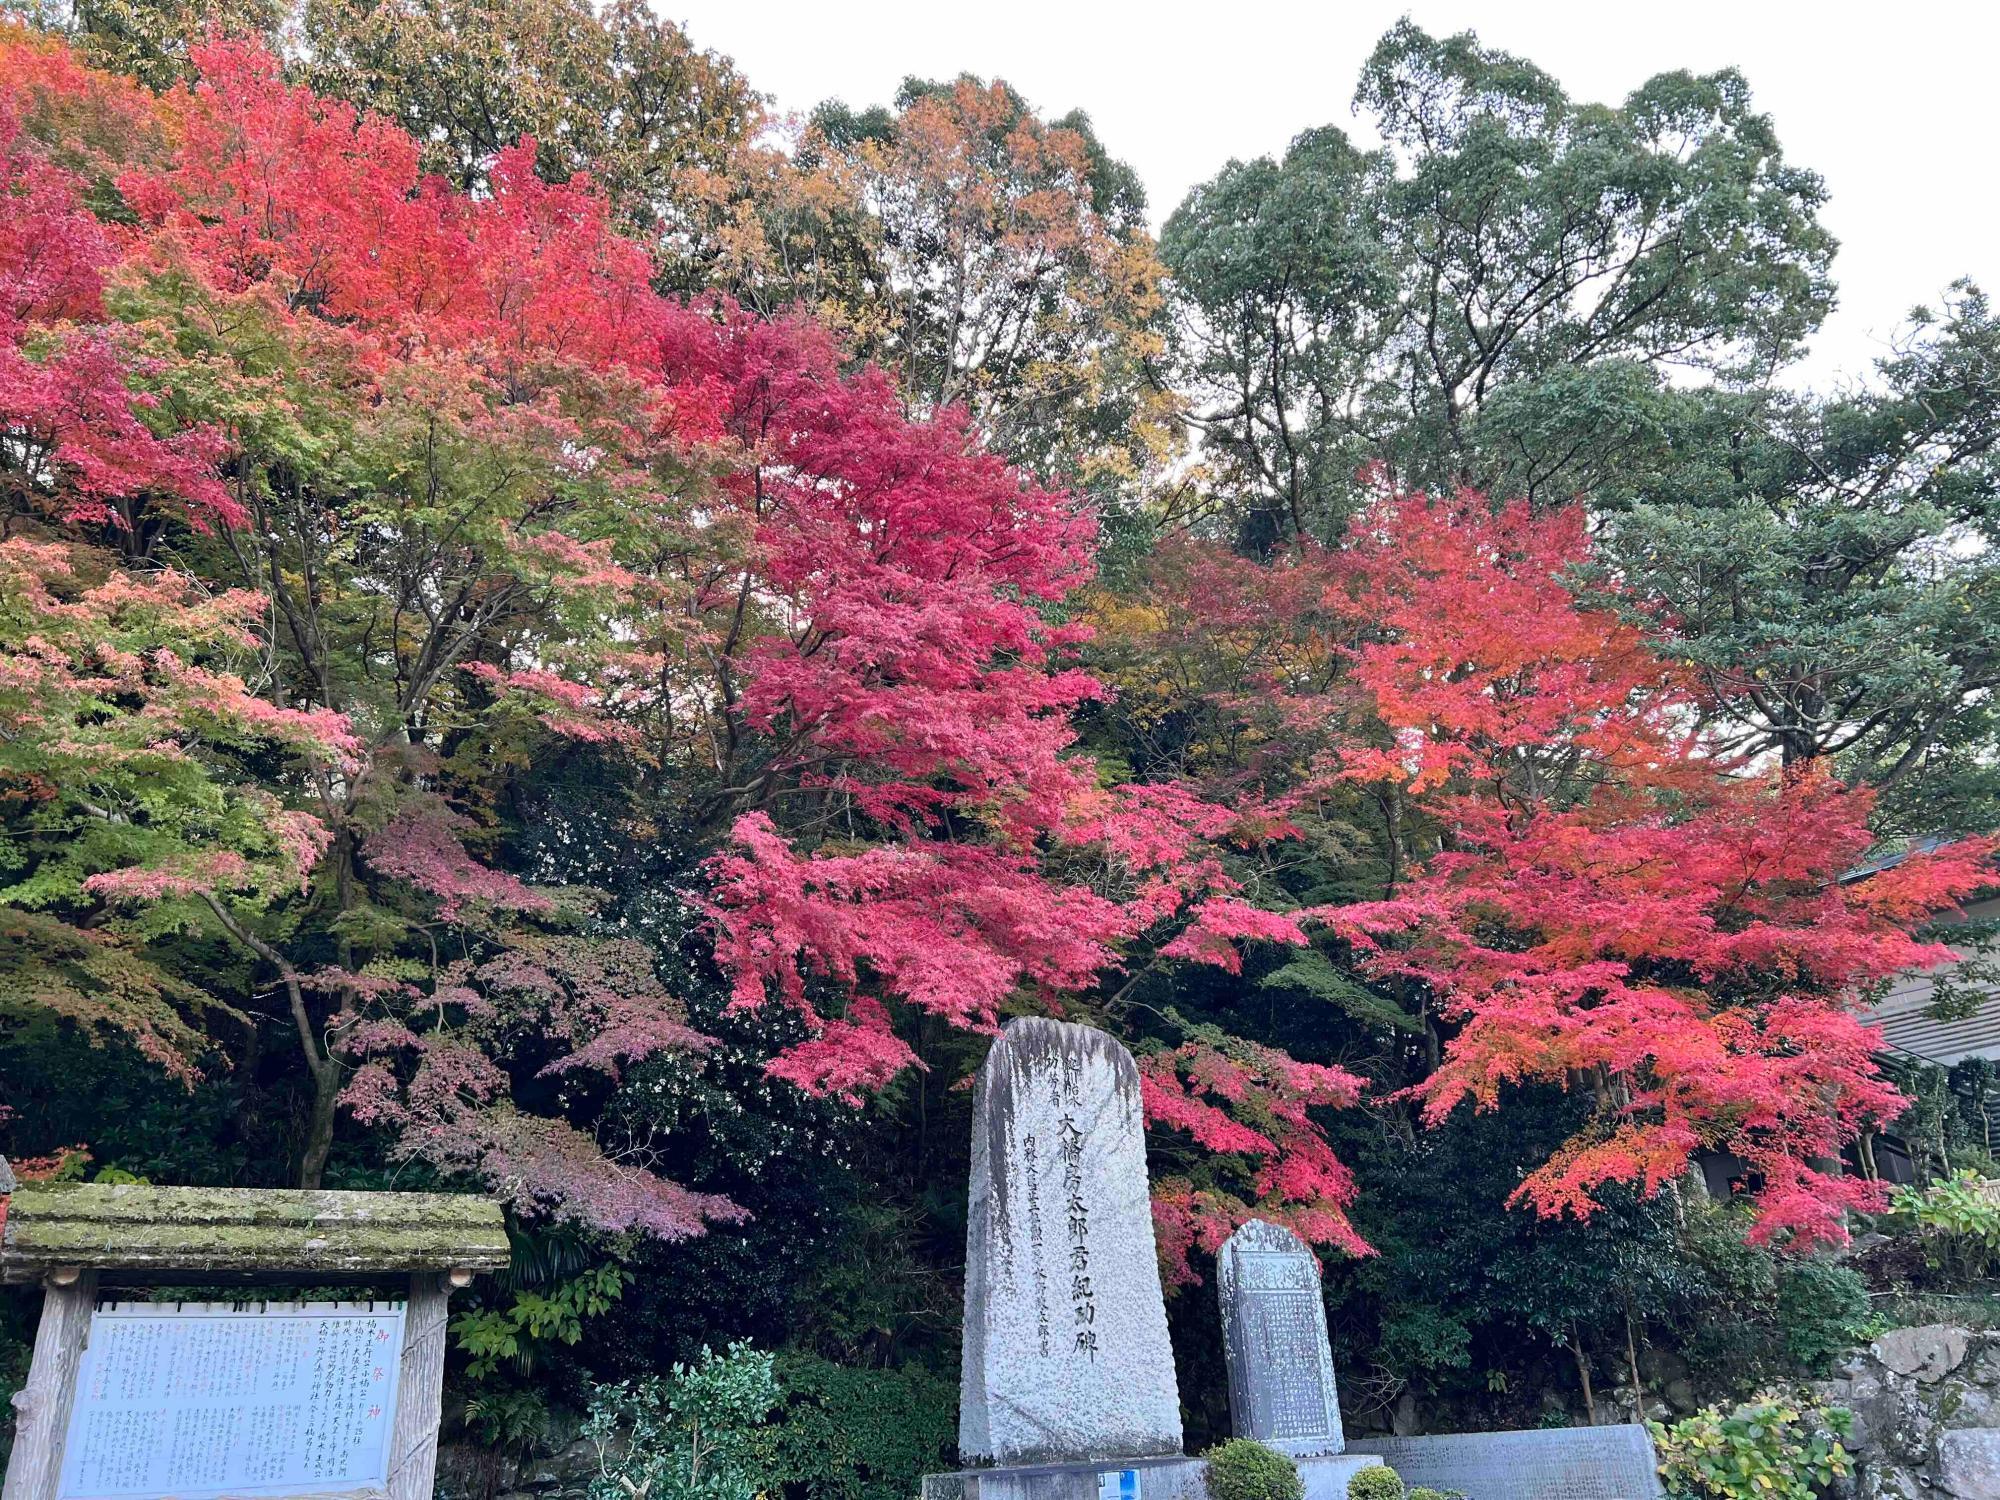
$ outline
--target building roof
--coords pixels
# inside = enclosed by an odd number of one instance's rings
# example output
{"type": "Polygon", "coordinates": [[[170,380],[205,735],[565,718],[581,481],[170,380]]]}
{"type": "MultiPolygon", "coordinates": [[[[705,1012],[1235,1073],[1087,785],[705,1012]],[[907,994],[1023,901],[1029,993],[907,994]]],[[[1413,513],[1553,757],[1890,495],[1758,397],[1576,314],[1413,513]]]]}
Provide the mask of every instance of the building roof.
{"type": "Polygon", "coordinates": [[[1955,832],[1930,834],[1877,845],[1873,851],[1858,864],[1844,872],[1840,878],[1841,883],[1853,882],[1895,867],[1915,856],[1934,852],[1973,835],[1955,832]]]}
{"type": "MultiPolygon", "coordinates": [[[[1880,1027],[1892,1053],[1917,1061],[1947,1067],[1970,1056],[2000,1060],[2000,989],[1988,990],[1969,1014],[1953,1019],[1942,1019],[1931,1013],[1936,981],[1933,972],[1917,970],[1898,975],[1886,994],[1863,1014],[1863,1019],[1880,1027]]],[[[2000,896],[1967,902],[1965,917],[1981,923],[2000,917],[2000,896]]],[[[1961,957],[1973,956],[1973,949],[1961,943],[1954,946],[1961,957]]]]}

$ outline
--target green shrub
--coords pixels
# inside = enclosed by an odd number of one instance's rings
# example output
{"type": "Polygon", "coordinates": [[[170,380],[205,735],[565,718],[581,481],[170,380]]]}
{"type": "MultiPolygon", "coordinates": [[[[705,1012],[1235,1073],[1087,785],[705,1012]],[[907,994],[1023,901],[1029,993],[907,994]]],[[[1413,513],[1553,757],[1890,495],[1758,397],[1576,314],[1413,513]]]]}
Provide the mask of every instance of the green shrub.
{"type": "Polygon", "coordinates": [[[1880,1322],[1871,1309],[1866,1283],[1854,1269],[1813,1257],[1793,1263],[1780,1272],[1777,1290],[1778,1322],[1787,1356],[1803,1374],[1821,1374],[1836,1354],[1872,1339],[1880,1330],[1880,1322]]]}
{"type": "MultiPolygon", "coordinates": [[[[919,1488],[923,1474],[951,1466],[956,1435],[957,1384],[921,1368],[889,1370],[846,1367],[797,1351],[774,1356],[738,1343],[721,1356],[706,1351],[693,1368],[678,1365],[664,1378],[597,1388],[583,1433],[599,1451],[600,1475],[590,1488],[591,1500],[745,1500],[782,1493],[790,1500],[904,1500],[919,1488]]],[[[1297,1493],[1243,1500],[1301,1500],[1297,1493]]]]}
{"type": "Polygon", "coordinates": [[[522,1461],[549,1450],[555,1420],[548,1399],[541,1390],[529,1388],[478,1389],[465,1398],[461,1421],[464,1429],[478,1447],[522,1461]]]}
{"type": "Polygon", "coordinates": [[[895,1370],[846,1367],[807,1353],[780,1353],[775,1367],[785,1401],[754,1439],[758,1468],[769,1488],[782,1487],[789,1500],[905,1500],[919,1491],[923,1474],[954,1467],[959,1384],[920,1367],[895,1370]]]}
{"type": "Polygon", "coordinates": [[[1384,1465],[1359,1470],[1350,1481],[1347,1492],[1348,1500],[1405,1500],[1405,1489],[1401,1478],[1393,1469],[1384,1465]]]}
{"type": "Polygon", "coordinates": [[[1668,1427],[1656,1422],[1647,1423],[1661,1460],[1660,1470],[1668,1495],[1675,1500],[1814,1500],[1839,1478],[1852,1474],[1853,1462],[1839,1440],[1852,1428],[1848,1411],[1765,1397],[1743,1405],[1726,1415],[1710,1406],[1668,1427]]]}
{"type": "Polygon", "coordinates": [[[1442,1490],[1426,1486],[1421,1486],[1408,1490],[1406,1500],[1468,1500],[1464,1492],[1453,1490],[1442,1490]]]}
{"type": "Polygon", "coordinates": [[[738,1342],[720,1356],[706,1349],[694,1365],[675,1364],[665,1376],[601,1386],[594,1393],[583,1434],[597,1450],[599,1473],[589,1485],[590,1500],[752,1500],[769,1487],[757,1466],[755,1435],[781,1400],[771,1355],[738,1342]]]}
{"type": "Polygon", "coordinates": [[[1207,1485],[1213,1500],[1302,1500],[1305,1488],[1294,1459],[1252,1439],[1235,1438],[1218,1445],[1207,1454],[1207,1485]]]}
{"type": "Polygon", "coordinates": [[[515,1285],[508,1306],[471,1308],[451,1319],[451,1332],[457,1347],[470,1356],[466,1374],[474,1382],[486,1380],[506,1366],[524,1376],[533,1374],[539,1357],[552,1345],[575,1346],[582,1338],[586,1320],[603,1315],[622,1295],[632,1273],[609,1262],[583,1270],[571,1278],[538,1285],[515,1285]]]}
{"type": "Polygon", "coordinates": [[[1955,1282],[1987,1276],[2000,1260],[2000,1196],[1995,1195],[1995,1184],[1969,1170],[1923,1188],[1905,1187],[1898,1190],[1891,1202],[1892,1212],[1915,1225],[1930,1266],[1955,1282]]]}

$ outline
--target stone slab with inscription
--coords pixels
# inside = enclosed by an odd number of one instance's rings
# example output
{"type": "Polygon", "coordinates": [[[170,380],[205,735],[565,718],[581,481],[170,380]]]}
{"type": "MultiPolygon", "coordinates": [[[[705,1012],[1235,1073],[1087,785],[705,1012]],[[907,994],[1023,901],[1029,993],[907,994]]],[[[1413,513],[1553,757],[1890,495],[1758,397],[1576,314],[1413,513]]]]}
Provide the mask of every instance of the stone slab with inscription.
{"type": "Polygon", "coordinates": [[[1655,1451],[1646,1430],[1635,1423],[1584,1428],[1529,1430],[1356,1440],[1350,1450],[1375,1454],[1397,1471],[1408,1485],[1460,1491],[1483,1500],[1655,1500],[1663,1494],[1655,1451]]]}
{"type": "Polygon", "coordinates": [[[1218,1254],[1217,1275],[1234,1435],[1251,1438],[1297,1457],[1341,1453],[1344,1442],[1317,1259],[1290,1230],[1253,1218],[1230,1236],[1218,1254]]]}
{"type": "Polygon", "coordinates": [[[132,1303],[100,1305],[92,1313],[64,1443],[58,1500],[137,1500],[141,1497],[268,1496],[385,1491],[406,1315],[403,1303],[132,1303]]]}
{"type": "Polygon", "coordinates": [[[1024,1465],[1179,1454],[1182,1438],[1178,1394],[1157,1263],[1146,1170],[1139,1078],[1131,1055],[1111,1037],[1092,1028],[1037,1018],[1010,1021],[979,1071],[974,1112],[959,1446],[964,1462],[1024,1465]]]}

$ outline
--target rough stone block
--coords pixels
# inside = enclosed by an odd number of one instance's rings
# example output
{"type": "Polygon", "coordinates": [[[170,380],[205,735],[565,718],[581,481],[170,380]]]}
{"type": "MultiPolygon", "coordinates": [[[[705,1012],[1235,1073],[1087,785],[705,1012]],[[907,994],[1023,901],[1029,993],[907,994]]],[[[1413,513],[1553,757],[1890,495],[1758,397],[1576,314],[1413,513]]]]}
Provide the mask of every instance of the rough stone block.
{"type": "Polygon", "coordinates": [[[1968,1329],[1951,1325],[1936,1324],[1893,1330],[1876,1339],[1871,1348],[1876,1358],[1891,1371],[1927,1382],[1938,1382],[1958,1367],[1965,1357],[1971,1336],[1968,1329]]]}
{"type": "Polygon", "coordinates": [[[1957,1500],[2000,1500],[2000,1430],[1963,1430],[1944,1433],[1938,1442],[1937,1478],[1945,1493],[1957,1500]]]}
{"type": "Polygon", "coordinates": [[[1972,1385],[1946,1386],[1939,1397],[1939,1414],[1944,1426],[1951,1429],[2000,1428],[2000,1401],[1990,1390],[1972,1385]]]}

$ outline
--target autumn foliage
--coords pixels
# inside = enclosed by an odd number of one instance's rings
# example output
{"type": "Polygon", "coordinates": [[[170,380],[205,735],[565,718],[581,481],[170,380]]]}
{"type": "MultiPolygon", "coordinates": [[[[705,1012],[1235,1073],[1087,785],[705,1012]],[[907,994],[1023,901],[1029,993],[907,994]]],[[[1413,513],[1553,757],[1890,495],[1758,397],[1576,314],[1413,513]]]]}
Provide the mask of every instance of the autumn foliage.
{"type": "MultiPolygon", "coordinates": [[[[1439,1066],[1407,1093],[1430,1121],[1536,1082],[1591,1092],[1597,1114],[1516,1196],[1541,1214],[1585,1213],[1608,1182],[1659,1190],[1703,1147],[1735,1152],[1759,1178],[1763,1235],[1826,1239],[1874,1190],[1823,1168],[1859,1130],[1896,1112],[1854,1008],[1862,985],[1941,956],[1909,932],[1979,882],[1986,846],[1968,843],[1852,885],[1840,878],[1866,845],[1867,793],[1714,753],[1665,622],[1575,581],[1592,554],[1577,512],[1385,492],[1340,545],[1255,560],[1197,542],[1159,550],[1150,609],[1084,611],[1099,523],[1071,494],[997,457],[973,414],[1004,382],[955,350],[905,346],[936,387],[925,407],[807,316],[660,292],[656,247],[628,235],[587,176],[547,181],[527,139],[497,152],[476,195],[428,175],[403,127],[293,84],[260,44],[216,41],[196,51],[197,82],[153,96],[13,30],[0,33],[0,475],[11,517],[0,551],[0,808],[9,848],[0,949],[35,1005],[85,1029],[118,1031],[179,1077],[227,1063],[206,995],[176,969],[181,938],[225,944],[284,1009],[316,1092],[303,1176],[317,1181],[339,1117],[393,1133],[398,1155],[489,1182],[519,1209],[672,1240],[743,1219],[740,1205],[654,1173],[638,1146],[599,1137],[576,1101],[650,1056],[701,1060],[711,1047],[640,943],[599,921],[599,892],[537,883],[505,858],[505,773],[541,759],[590,754],[675,793],[694,859],[687,892],[737,1007],[788,1012],[798,1037],[767,1063],[786,1084],[860,1105],[909,1073],[924,1022],[979,1034],[1026,1010],[1139,1030],[1126,980],[1203,969],[1237,980],[1260,950],[1329,955],[1441,1028],[1439,1066]],[[1128,767],[1082,753],[1079,726],[1117,697],[1147,709],[1119,653],[1174,664],[1159,710],[1202,714],[1216,738],[1170,764],[1128,767]],[[1273,871],[1358,801],[1384,808],[1398,860],[1381,893],[1339,903],[1296,898],[1273,871]]],[[[1203,1026],[1172,1024],[1141,1047],[1148,1119],[1215,1165],[1158,1183],[1162,1246],[1175,1273],[1254,1213],[1357,1256],[1353,1179],[1327,1142],[1326,1120],[1369,1094],[1358,1071],[1203,1026]]],[[[1010,100],[969,84],[911,106],[894,141],[855,149],[896,220],[982,245],[984,275],[1079,259],[1143,304],[1152,271],[1081,202],[1082,137],[1007,123],[1010,100]],[[1015,200],[943,191],[972,146],[1024,159],[1049,183],[1015,200]]],[[[1010,376],[1033,395],[1063,376],[1040,363],[1010,376]]],[[[1070,314],[1030,296],[1055,346],[1070,314]]]]}
{"type": "MultiPolygon", "coordinates": [[[[1118,903],[1042,874],[1036,841],[1059,830],[1090,782],[1088,762],[1068,759],[1069,711],[1099,688],[1063,658],[1078,639],[1038,615],[1089,575],[1092,522],[981,450],[955,409],[913,423],[883,376],[845,370],[837,345],[808,322],[662,298],[642,247],[612,231],[605,203],[585,180],[548,184],[532,172],[532,143],[502,153],[477,199],[419,175],[417,147],[398,127],[286,83],[258,45],[228,41],[197,50],[198,81],[156,105],[173,148],[115,173],[138,227],[114,238],[80,207],[80,186],[32,151],[17,169],[81,244],[76,271],[26,311],[93,320],[72,337],[109,350],[125,335],[100,300],[112,277],[160,352],[87,371],[19,340],[19,360],[72,407],[86,372],[98,403],[153,409],[138,385],[171,362],[184,406],[139,429],[156,448],[205,454],[190,476],[66,457],[59,435],[23,479],[51,518],[143,552],[175,517],[222,531],[227,554],[272,620],[215,646],[292,653],[262,697],[206,664],[180,668],[157,610],[130,659],[233,697],[214,709],[301,753],[285,805],[259,791],[295,885],[329,848],[350,920],[328,965],[260,932],[282,898],[244,853],[200,849],[124,799],[55,795],[42,816],[160,833],[150,848],[45,862],[48,899],[128,910],[134,941],[163,920],[214,925],[277,973],[328,1110],[337,1092],[360,1120],[401,1130],[405,1152],[508,1184],[520,1202],[673,1236],[734,1210],[631,1169],[592,1166],[588,1138],[514,1106],[484,973],[578,912],[478,857],[478,786],[439,763],[428,725],[512,747],[539,739],[612,747],[644,765],[703,765],[716,788],[701,813],[728,837],[714,868],[718,953],[746,1001],[799,1004],[819,1036],[773,1064],[777,1075],[845,1094],[884,1082],[909,1059],[879,1007],[854,997],[829,1019],[805,1006],[800,976],[819,973],[984,1028],[1023,984],[1055,999],[1112,964],[1118,903]],[[787,798],[865,832],[863,853],[815,853],[763,811],[787,798]],[[406,958],[404,944],[442,926],[495,958],[466,965],[406,958]],[[350,611],[395,612],[398,630],[342,635],[350,611]],[[299,472],[333,447],[339,472],[299,472]]],[[[642,1007],[587,1007],[562,1030],[551,1009],[513,1016],[607,1058],[699,1045],[663,991],[642,1007]]],[[[23,711],[70,745],[57,689],[86,691],[105,654],[86,639],[23,711]]],[[[95,730],[142,739],[157,716],[121,697],[95,730]]],[[[150,587],[167,597],[196,586],[170,565],[150,587]]],[[[42,574],[70,568],[51,541],[42,574]]]]}
{"type": "Polygon", "coordinates": [[[1913,940],[1911,927],[1986,882],[1990,843],[1969,840],[1854,884],[1842,878],[1868,845],[1868,792],[1715,754],[1699,731],[1693,687],[1674,666],[1671,629],[1639,618],[1613,591],[1583,599],[1576,578],[1593,557],[1577,510],[1539,514],[1468,492],[1443,498],[1389,492],[1362,513],[1339,551],[1302,551],[1265,568],[1205,553],[1169,559],[1190,652],[1221,640],[1255,675],[1219,697],[1230,716],[1271,726],[1272,755],[1258,767],[1281,805],[1304,811],[1353,787],[1384,798],[1405,830],[1410,866],[1384,898],[1293,910],[1291,918],[1344,944],[1363,974],[1434,1011],[1446,1027],[1441,1064],[1408,1092],[1432,1123],[1459,1107],[1500,1108],[1513,1085],[1541,1083],[1595,1092],[1593,1124],[1523,1182],[1514,1199],[1547,1215],[1588,1215],[1608,1182],[1655,1192],[1687,1170],[1697,1149],[1729,1151],[1748,1164],[1758,1189],[1758,1238],[1840,1239],[1844,1208],[1880,1208],[1880,1187],[1829,1167],[1863,1127],[1897,1116],[1902,1101],[1875,1069],[1875,1036],[1855,1015],[1867,985],[1947,959],[1950,950],[1913,940]]]}

